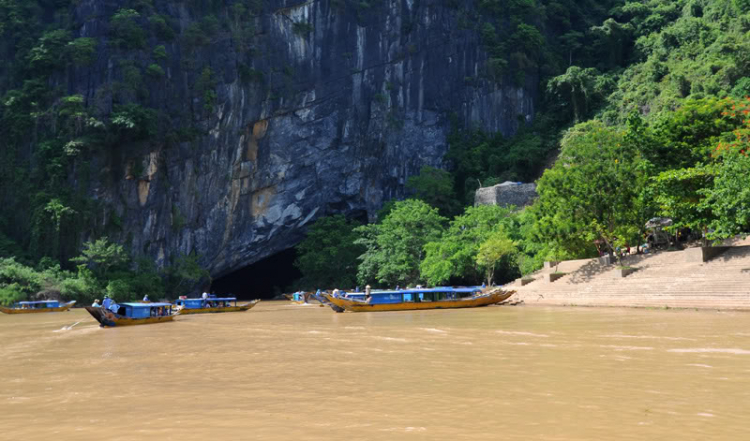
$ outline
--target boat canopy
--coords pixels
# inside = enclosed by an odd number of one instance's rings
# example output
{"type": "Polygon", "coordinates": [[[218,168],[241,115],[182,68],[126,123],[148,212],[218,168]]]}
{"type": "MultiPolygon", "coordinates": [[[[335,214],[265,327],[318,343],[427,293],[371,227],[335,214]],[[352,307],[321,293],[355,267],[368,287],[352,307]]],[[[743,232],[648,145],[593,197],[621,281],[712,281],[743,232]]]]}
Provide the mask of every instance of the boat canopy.
{"type": "Polygon", "coordinates": [[[45,301],[25,301],[17,302],[18,305],[29,305],[48,304],[59,304],[59,301],[53,300],[47,300],[45,301]]]}
{"type": "Polygon", "coordinates": [[[135,308],[143,308],[164,307],[169,307],[174,306],[170,303],[122,303],[118,305],[125,306],[135,308]]]}
{"type": "Polygon", "coordinates": [[[415,288],[399,290],[383,290],[371,291],[371,295],[382,294],[407,294],[430,293],[472,293],[483,290],[483,288],[478,286],[476,287],[462,287],[458,288],[450,287],[421,288],[415,288]]]}

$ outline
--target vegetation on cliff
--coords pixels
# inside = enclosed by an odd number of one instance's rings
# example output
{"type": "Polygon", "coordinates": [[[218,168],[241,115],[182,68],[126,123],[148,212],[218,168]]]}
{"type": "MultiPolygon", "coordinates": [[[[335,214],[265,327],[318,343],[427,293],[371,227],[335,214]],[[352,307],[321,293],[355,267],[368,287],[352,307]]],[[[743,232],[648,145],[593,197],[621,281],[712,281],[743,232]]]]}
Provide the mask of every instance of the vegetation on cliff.
{"type": "MultiPolygon", "coordinates": [[[[689,228],[715,240],[748,230],[750,215],[747,148],[750,80],[750,3],[746,0],[479,0],[475,2],[442,1],[455,16],[455,26],[478,33],[488,61],[476,74],[484,80],[541,90],[534,122],[519,114],[522,128],[512,139],[454,123],[448,156],[450,172],[426,167],[406,183],[415,200],[389,205],[377,223],[359,227],[341,218],[320,220],[299,250],[304,286],[349,285],[356,283],[476,283],[489,276],[501,282],[533,270],[546,258],[591,256],[595,239],[614,247],[641,242],[644,222],[655,215],[673,217],[676,228],[689,228]],[[467,208],[477,187],[509,180],[528,181],[539,179],[538,203],[520,213],[498,208],[467,208]],[[558,161],[542,174],[557,153],[558,161]]],[[[7,301],[48,289],[85,300],[105,292],[175,293],[204,276],[193,255],[174,257],[162,267],[124,256],[137,255],[125,239],[118,249],[97,239],[121,233],[121,218],[91,194],[91,182],[108,180],[117,171],[132,179],[144,176],[144,165],[126,160],[128,151],[155,144],[170,145],[188,142],[207,132],[222,72],[199,60],[209,43],[220,36],[242,53],[237,69],[242,82],[275,85],[268,99],[278,99],[294,89],[290,68],[265,73],[250,67],[256,19],[265,4],[260,0],[208,1],[192,0],[184,4],[197,19],[183,28],[152,0],[127,0],[98,21],[106,28],[106,38],[81,37],[71,13],[78,1],[0,0],[0,188],[0,275],[0,296],[7,301]],[[146,83],[174,86],[167,79],[177,51],[191,94],[183,109],[168,108],[146,83]],[[71,84],[92,68],[111,71],[114,79],[83,97],[71,84]],[[113,54],[108,65],[98,57],[104,50],[113,54]],[[96,161],[105,153],[116,167],[96,161]]],[[[334,10],[354,12],[362,20],[381,3],[331,0],[334,10]]],[[[306,23],[294,23],[294,34],[305,35],[315,30],[306,23]]],[[[173,228],[183,223],[179,210],[173,210],[173,228]]],[[[406,35],[413,24],[407,16],[401,26],[406,35]]]]}
{"type": "MultiPolygon", "coordinates": [[[[478,214],[473,207],[453,219],[440,240],[426,243],[419,276],[410,276],[409,283],[479,283],[482,279],[479,262],[488,263],[487,256],[499,257],[495,266],[496,281],[502,282],[537,269],[544,260],[594,256],[596,240],[608,249],[642,244],[647,220],[658,215],[674,219],[673,232],[687,228],[707,241],[730,237],[750,230],[750,181],[748,152],[750,135],[750,3],[738,0],[642,0],[611,3],[576,16],[584,21],[567,24],[550,38],[544,32],[545,48],[556,48],[552,53],[542,50],[536,59],[546,63],[545,93],[537,120],[511,139],[470,129],[456,129],[450,139],[454,186],[444,191],[444,195],[455,194],[462,204],[471,203],[478,184],[490,185],[507,180],[535,180],[550,152],[557,149],[559,158],[538,180],[539,200],[518,214],[495,207],[480,207],[498,218],[490,223],[466,221],[478,214]]],[[[559,26],[573,6],[543,2],[520,2],[539,11],[556,11],[555,15],[538,14],[540,22],[559,26]]],[[[501,3],[482,2],[489,12],[501,3]]],[[[485,41],[500,45],[490,34],[485,41]]],[[[494,63],[506,67],[507,58],[494,63]]]]}

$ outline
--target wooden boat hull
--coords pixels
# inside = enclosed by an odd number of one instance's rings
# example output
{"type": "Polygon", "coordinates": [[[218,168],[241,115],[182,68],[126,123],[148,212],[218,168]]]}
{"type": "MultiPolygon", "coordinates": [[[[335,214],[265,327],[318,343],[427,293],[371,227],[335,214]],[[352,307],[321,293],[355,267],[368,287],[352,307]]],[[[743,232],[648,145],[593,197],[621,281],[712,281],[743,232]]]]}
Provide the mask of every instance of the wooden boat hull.
{"type": "Polygon", "coordinates": [[[242,305],[225,307],[215,308],[184,308],[180,310],[179,314],[182,315],[212,313],[239,312],[246,311],[250,309],[260,302],[260,300],[256,300],[242,305]]]}
{"type": "Polygon", "coordinates": [[[8,308],[0,306],[0,312],[7,314],[22,314],[39,313],[60,312],[67,311],[77,302],[72,301],[56,308],[48,308],[28,309],[12,308],[8,308]]]}
{"type": "Polygon", "coordinates": [[[92,307],[88,306],[84,308],[104,327],[128,326],[160,323],[173,321],[176,314],[166,316],[139,318],[132,318],[121,316],[101,307],[92,307]]]}
{"type": "Polygon", "coordinates": [[[430,302],[408,302],[388,304],[371,304],[338,297],[332,297],[329,293],[324,294],[325,298],[334,305],[343,310],[354,312],[399,311],[412,310],[451,309],[480,307],[499,303],[505,301],[513,295],[516,291],[506,291],[501,289],[497,289],[484,295],[464,299],[452,300],[446,300],[430,302]]]}

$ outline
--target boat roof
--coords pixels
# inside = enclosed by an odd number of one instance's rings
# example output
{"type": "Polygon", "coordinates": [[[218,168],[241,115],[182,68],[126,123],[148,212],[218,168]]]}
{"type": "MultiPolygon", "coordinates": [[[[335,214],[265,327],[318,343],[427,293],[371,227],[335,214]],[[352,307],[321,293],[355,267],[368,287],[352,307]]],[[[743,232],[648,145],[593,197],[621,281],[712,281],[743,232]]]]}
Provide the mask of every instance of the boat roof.
{"type": "Polygon", "coordinates": [[[22,304],[20,305],[27,304],[37,304],[56,303],[60,303],[59,301],[55,300],[45,300],[41,301],[25,301],[17,302],[17,304],[22,304]]]}
{"type": "MultiPolygon", "coordinates": [[[[450,287],[421,288],[416,288],[400,290],[383,290],[371,291],[371,294],[405,294],[428,293],[473,293],[481,290],[484,288],[476,286],[478,287],[462,287],[458,288],[450,287]]],[[[359,294],[364,294],[366,293],[360,292],[359,294]]]]}
{"type": "Polygon", "coordinates": [[[178,301],[182,301],[191,300],[195,301],[196,300],[219,301],[233,301],[238,300],[234,297],[209,297],[205,299],[201,298],[196,298],[178,299],[178,301]]]}
{"type": "Polygon", "coordinates": [[[119,305],[130,306],[128,307],[139,308],[148,308],[157,307],[174,306],[170,303],[122,303],[119,305]]]}

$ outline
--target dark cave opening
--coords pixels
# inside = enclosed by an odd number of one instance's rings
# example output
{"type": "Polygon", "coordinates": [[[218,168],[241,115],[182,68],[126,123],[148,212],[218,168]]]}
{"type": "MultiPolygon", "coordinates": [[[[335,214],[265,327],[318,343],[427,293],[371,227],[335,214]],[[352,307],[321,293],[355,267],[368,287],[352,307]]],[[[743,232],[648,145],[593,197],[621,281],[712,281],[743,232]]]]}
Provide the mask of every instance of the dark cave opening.
{"type": "Polygon", "coordinates": [[[290,292],[292,284],[301,277],[301,272],[293,265],[297,257],[296,249],[290,248],[214,280],[211,286],[212,293],[219,294],[231,294],[242,300],[259,299],[271,299],[281,293],[290,292]]]}

